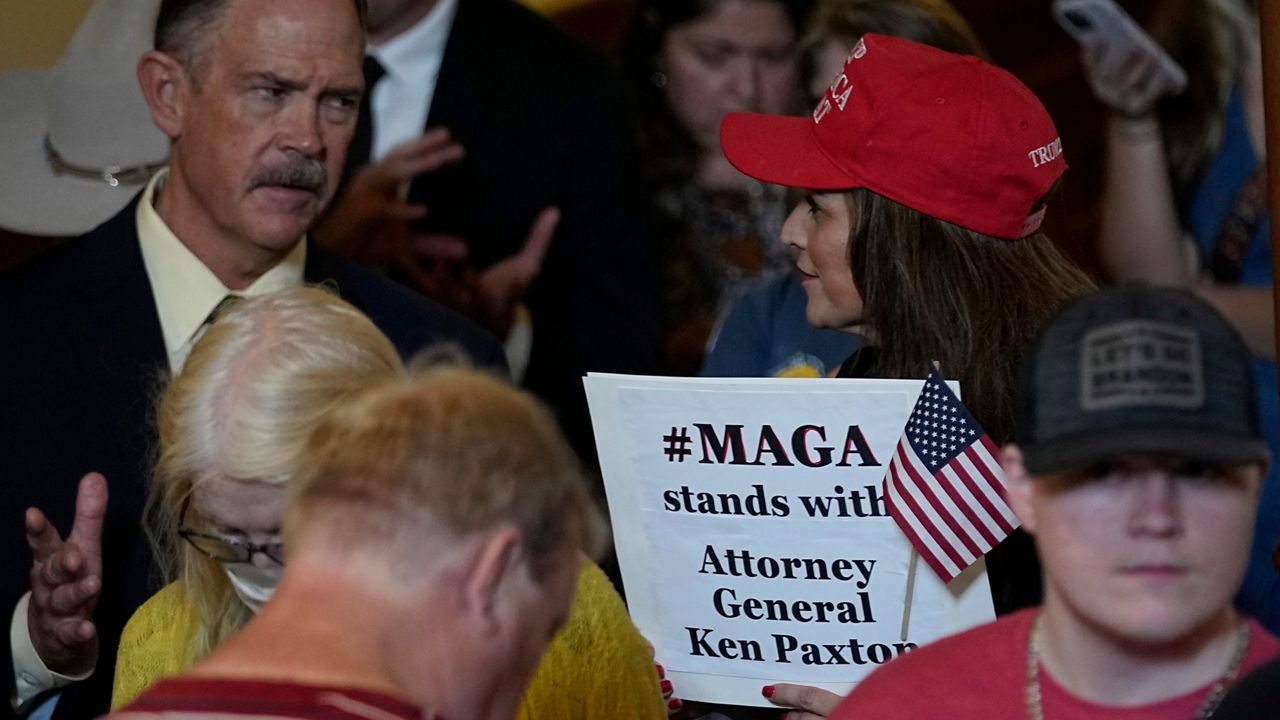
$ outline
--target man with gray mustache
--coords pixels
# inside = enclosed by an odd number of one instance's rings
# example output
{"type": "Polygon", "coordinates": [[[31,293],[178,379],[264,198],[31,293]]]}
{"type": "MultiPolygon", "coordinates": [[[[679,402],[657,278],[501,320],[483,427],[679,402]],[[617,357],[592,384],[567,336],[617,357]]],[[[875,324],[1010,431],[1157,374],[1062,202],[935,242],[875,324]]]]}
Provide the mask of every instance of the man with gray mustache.
{"type": "Polygon", "coordinates": [[[481,366],[505,366],[499,343],[462,317],[308,243],[307,231],[329,202],[350,142],[363,89],[365,0],[161,0],[155,30],[155,47],[140,58],[136,71],[151,117],[171,141],[169,163],[122,212],[86,235],[69,241],[0,279],[0,409],[0,509],[0,608],[10,613],[16,706],[46,690],[69,682],[55,712],[62,717],[92,717],[107,710],[119,634],[130,613],[155,590],[158,577],[139,529],[153,440],[149,409],[161,377],[178,370],[215,310],[230,294],[251,296],[306,282],[329,284],[370,317],[405,356],[438,341],[456,342],[481,366]]]}
{"type": "Polygon", "coordinates": [[[291,158],[282,166],[267,169],[253,179],[250,185],[252,189],[268,186],[283,186],[308,191],[322,196],[328,194],[328,178],[323,164],[314,158],[306,157],[291,158]]]}

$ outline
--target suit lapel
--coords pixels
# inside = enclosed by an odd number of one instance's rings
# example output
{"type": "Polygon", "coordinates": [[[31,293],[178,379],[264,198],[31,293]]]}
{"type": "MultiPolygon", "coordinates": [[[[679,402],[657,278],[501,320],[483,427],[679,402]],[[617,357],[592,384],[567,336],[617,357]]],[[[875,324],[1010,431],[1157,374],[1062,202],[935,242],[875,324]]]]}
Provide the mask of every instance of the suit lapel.
{"type": "Polygon", "coordinates": [[[113,579],[122,589],[99,604],[100,615],[113,618],[103,637],[111,644],[122,623],[153,587],[150,555],[138,529],[155,442],[154,407],[169,369],[167,353],[151,287],[142,258],[135,221],[136,200],[121,213],[82,239],[84,246],[78,264],[70,274],[76,303],[69,317],[68,333],[80,333],[75,345],[82,372],[73,381],[78,387],[78,412],[86,415],[97,428],[98,459],[93,467],[107,472],[111,490],[104,542],[112,547],[113,579]]]}
{"type": "Polygon", "coordinates": [[[480,247],[487,246],[483,238],[476,237],[475,217],[477,200],[466,195],[487,190],[484,179],[491,171],[478,167],[476,153],[492,152],[495,141],[492,126],[495,118],[502,116],[500,80],[504,75],[503,67],[495,67],[499,53],[495,53],[491,24],[501,24],[504,7],[490,0],[460,0],[445,48],[428,116],[427,128],[447,127],[452,135],[469,152],[461,161],[419,176],[412,181],[409,196],[412,201],[426,203],[431,210],[418,226],[425,232],[458,235],[480,247]]]}
{"type": "Polygon", "coordinates": [[[472,50],[471,33],[469,29],[474,12],[483,11],[480,0],[459,1],[447,41],[428,115],[427,128],[454,123],[466,107],[465,99],[468,93],[474,91],[472,83],[476,78],[474,67],[475,54],[472,50]]]}
{"type": "Polygon", "coordinates": [[[337,291],[340,296],[345,298],[350,289],[348,274],[337,257],[308,238],[306,242],[308,243],[304,273],[304,281],[308,284],[323,284],[337,291]]]}
{"type": "Polygon", "coordinates": [[[97,392],[109,395],[138,391],[138,379],[145,376],[149,385],[158,374],[168,370],[168,360],[155,301],[140,250],[135,219],[137,198],[126,209],[84,238],[85,247],[74,283],[84,305],[82,333],[86,376],[94,379],[97,392]]]}

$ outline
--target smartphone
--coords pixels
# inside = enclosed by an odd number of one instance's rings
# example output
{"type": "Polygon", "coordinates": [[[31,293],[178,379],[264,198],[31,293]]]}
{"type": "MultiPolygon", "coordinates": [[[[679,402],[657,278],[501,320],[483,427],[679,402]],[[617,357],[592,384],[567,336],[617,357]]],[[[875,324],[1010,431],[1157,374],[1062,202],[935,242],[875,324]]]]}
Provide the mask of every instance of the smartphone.
{"type": "Polygon", "coordinates": [[[1053,14],[1059,25],[1078,42],[1083,45],[1106,45],[1110,51],[1125,54],[1137,53],[1153,59],[1170,95],[1179,94],[1187,85],[1186,74],[1179,64],[1113,0],[1054,0],[1052,7],[1053,14]]]}

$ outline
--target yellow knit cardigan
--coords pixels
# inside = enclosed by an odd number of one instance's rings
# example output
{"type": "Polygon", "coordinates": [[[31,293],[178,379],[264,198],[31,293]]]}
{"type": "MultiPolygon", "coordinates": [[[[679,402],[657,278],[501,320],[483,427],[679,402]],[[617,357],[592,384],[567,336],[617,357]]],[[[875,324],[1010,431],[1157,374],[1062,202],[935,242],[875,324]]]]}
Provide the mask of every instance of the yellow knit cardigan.
{"type": "MultiPolygon", "coordinates": [[[[648,646],[634,626],[619,596],[598,566],[584,560],[568,622],[549,645],[524,697],[516,720],[560,720],[567,718],[590,720],[665,720],[666,713],[648,646]]],[[[120,640],[111,708],[121,708],[161,678],[180,674],[188,668],[198,620],[179,583],[172,583],[155,594],[131,617],[120,640]]]]}

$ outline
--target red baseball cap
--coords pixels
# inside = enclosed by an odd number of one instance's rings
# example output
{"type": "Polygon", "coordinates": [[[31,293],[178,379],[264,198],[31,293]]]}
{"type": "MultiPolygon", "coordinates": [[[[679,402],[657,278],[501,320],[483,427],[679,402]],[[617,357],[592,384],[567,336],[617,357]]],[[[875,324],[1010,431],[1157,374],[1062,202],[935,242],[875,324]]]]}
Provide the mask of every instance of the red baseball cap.
{"type": "Polygon", "coordinates": [[[768,183],[818,190],[865,188],[922,213],[996,238],[1019,239],[1038,229],[1044,213],[1031,211],[1066,169],[1060,137],[1049,115],[1034,94],[1012,75],[973,56],[956,55],[904,39],[868,34],[854,46],[841,74],[837,76],[809,118],[740,113],[727,114],[720,131],[722,148],[730,162],[743,173],[768,183]]]}

